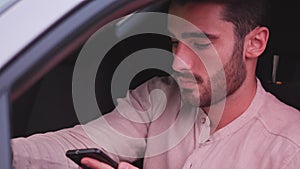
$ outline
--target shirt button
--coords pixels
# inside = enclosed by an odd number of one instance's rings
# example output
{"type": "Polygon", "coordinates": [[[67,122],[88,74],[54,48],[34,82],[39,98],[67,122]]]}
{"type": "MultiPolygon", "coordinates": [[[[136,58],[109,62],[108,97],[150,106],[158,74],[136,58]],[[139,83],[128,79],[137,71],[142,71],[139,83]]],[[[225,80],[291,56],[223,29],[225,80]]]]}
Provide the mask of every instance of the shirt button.
{"type": "Polygon", "coordinates": [[[205,124],[206,120],[206,118],[201,118],[201,123],[204,124],[205,124]]]}

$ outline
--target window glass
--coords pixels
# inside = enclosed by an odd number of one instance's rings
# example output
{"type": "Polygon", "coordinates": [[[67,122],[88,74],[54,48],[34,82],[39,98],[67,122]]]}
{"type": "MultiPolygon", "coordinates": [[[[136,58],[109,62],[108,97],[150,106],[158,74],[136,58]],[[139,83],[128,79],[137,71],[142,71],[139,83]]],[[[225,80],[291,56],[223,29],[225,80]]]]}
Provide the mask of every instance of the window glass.
{"type": "Polygon", "coordinates": [[[2,13],[16,2],[19,0],[1,0],[0,3],[0,15],[2,13]]]}

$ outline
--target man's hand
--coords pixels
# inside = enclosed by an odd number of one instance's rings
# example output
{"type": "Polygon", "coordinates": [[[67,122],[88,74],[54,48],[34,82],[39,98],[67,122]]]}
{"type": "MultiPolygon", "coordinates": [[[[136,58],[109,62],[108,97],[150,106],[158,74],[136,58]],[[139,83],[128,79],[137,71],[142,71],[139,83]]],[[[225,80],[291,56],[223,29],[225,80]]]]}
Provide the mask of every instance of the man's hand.
{"type": "MultiPolygon", "coordinates": [[[[81,160],[81,163],[92,169],[113,169],[112,167],[107,164],[106,164],[102,162],[98,162],[100,161],[90,158],[86,157],[81,160]]],[[[138,169],[138,168],[126,162],[120,162],[118,166],[118,169],[138,169]]]]}

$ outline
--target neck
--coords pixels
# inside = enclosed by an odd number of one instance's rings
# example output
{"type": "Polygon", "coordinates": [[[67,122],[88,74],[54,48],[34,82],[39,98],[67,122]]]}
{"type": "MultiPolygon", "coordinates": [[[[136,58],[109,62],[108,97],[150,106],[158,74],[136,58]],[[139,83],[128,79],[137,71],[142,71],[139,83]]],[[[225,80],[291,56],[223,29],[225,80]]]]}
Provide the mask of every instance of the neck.
{"type": "Polygon", "coordinates": [[[256,93],[257,84],[256,83],[256,79],[252,80],[254,79],[248,80],[246,79],[242,86],[229,96],[226,97],[226,99],[225,103],[221,101],[222,102],[209,106],[211,107],[204,107],[203,110],[207,113],[211,110],[213,109],[218,110],[222,110],[224,106],[224,108],[223,113],[221,117],[221,119],[215,119],[216,122],[212,122],[213,126],[212,127],[213,131],[211,132],[215,132],[224,127],[236,119],[245,112],[250,105],[256,93]]]}

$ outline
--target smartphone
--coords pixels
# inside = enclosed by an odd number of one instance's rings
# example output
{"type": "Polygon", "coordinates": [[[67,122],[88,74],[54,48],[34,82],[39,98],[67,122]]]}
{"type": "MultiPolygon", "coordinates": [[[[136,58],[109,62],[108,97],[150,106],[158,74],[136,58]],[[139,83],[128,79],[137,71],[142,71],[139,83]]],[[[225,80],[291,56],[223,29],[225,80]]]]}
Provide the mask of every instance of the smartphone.
{"type": "Polygon", "coordinates": [[[103,162],[111,166],[116,169],[118,168],[118,163],[113,160],[108,156],[100,150],[96,148],[89,148],[85,149],[77,149],[69,150],[66,152],[66,156],[72,160],[76,163],[81,167],[84,169],[90,169],[82,164],[81,163],[81,159],[84,157],[89,157],[101,161],[99,162],[103,162]]]}

